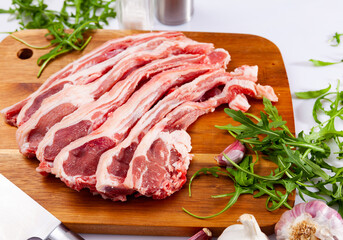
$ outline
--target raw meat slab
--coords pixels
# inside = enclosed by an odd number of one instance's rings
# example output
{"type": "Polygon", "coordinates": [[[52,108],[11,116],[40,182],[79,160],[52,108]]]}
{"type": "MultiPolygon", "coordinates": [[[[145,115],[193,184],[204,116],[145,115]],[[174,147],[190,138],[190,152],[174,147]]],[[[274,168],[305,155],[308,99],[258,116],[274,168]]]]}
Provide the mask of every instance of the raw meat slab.
{"type": "MultiPolygon", "coordinates": [[[[267,233],[273,233],[273,227],[285,209],[269,212],[265,208],[265,198],[255,199],[251,196],[242,196],[233,207],[220,216],[206,220],[195,219],[182,211],[182,206],[198,215],[209,215],[215,213],[225,207],[228,199],[211,199],[209,196],[233,191],[232,181],[222,178],[216,179],[211,176],[201,176],[194,181],[192,198],[188,197],[187,182],[182,190],[163,200],[158,200],[142,197],[136,199],[131,198],[126,202],[113,202],[91,194],[86,190],[78,192],[66,187],[64,183],[52,176],[45,177],[34,171],[39,162],[34,159],[27,159],[18,152],[15,136],[16,128],[9,126],[1,119],[0,124],[0,172],[12,181],[75,232],[121,234],[190,236],[203,227],[209,227],[217,237],[228,225],[237,223],[238,217],[244,213],[254,214],[263,231],[267,233]]],[[[265,85],[272,85],[280,100],[276,105],[283,117],[288,123],[289,128],[294,132],[294,125],[292,104],[288,81],[282,57],[277,47],[267,39],[258,36],[242,34],[191,32],[185,32],[185,35],[197,41],[214,43],[216,48],[223,48],[229,51],[232,59],[228,67],[228,72],[244,64],[259,66],[258,83],[265,85]]],[[[27,47],[8,36],[0,44],[0,110],[21,100],[39,87],[42,82],[55,72],[86,53],[110,39],[137,33],[137,31],[125,31],[99,30],[92,33],[94,37],[83,53],[74,53],[66,55],[52,62],[39,79],[35,78],[39,68],[36,64],[36,60],[48,50],[33,50],[33,56],[25,60],[19,58],[20,52],[27,47]]],[[[187,129],[191,136],[194,157],[191,163],[188,175],[188,180],[194,172],[203,167],[210,167],[215,165],[213,157],[235,140],[227,134],[215,128],[214,125],[223,125],[234,122],[223,112],[225,106],[221,106],[214,112],[201,117],[187,129]]],[[[45,30],[26,30],[16,33],[17,36],[34,45],[46,45],[48,41],[44,39],[45,30]]],[[[249,112],[257,114],[263,107],[262,101],[248,99],[252,106],[249,112]]],[[[259,170],[261,174],[269,174],[273,167],[272,163],[264,161],[259,170]]],[[[294,202],[293,195],[290,204],[294,202]]]]}

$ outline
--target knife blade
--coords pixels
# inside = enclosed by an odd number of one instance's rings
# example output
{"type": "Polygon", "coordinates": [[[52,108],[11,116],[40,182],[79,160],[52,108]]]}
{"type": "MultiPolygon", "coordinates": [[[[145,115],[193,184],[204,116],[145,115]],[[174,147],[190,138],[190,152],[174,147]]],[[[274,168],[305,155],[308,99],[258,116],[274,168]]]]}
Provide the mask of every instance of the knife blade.
{"type": "Polygon", "coordinates": [[[26,239],[35,240],[40,240],[38,239],[47,240],[83,240],[83,238],[67,229],[60,221],[14,184],[1,174],[0,175],[0,191],[1,195],[0,200],[0,240],[28,240],[26,239]]]}

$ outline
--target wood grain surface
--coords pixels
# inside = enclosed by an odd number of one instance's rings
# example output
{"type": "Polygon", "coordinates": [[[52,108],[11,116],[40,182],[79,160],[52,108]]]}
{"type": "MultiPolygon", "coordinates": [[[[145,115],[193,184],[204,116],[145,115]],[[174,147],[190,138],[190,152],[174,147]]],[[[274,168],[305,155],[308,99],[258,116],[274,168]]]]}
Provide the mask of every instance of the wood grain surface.
{"type": "MultiPolygon", "coordinates": [[[[198,215],[209,215],[221,210],[228,203],[228,198],[211,199],[210,195],[232,192],[233,186],[231,181],[222,177],[216,179],[211,176],[201,176],[195,180],[193,187],[193,197],[188,197],[187,183],[182,190],[163,200],[155,200],[145,197],[131,198],[126,202],[113,202],[91,194],[87,189],[77,192],[65,186],[63,182],[53,176],[42,176],[34,170],[38,165],[37,159],[27,159],[18,152],[15,137],[16,128],[10,126],[0,121],[0,172],[14,183],[64,223],[68,227],[77,232],[119,234],[190,236],[203,227],[209,227],[217,237],[228,225],[236,224],[239,216],[244,213],[249,213],[255,216],[263,231],[269,234],[273,232],[273,227],[285,209],[269,212],[265,209],[265,198],[255,199],[251,196],[241,196],[236,204],[222,215],[211,219],[201,220],[191,217],[182,211],[182,206],[198,215]]],[[[288,123],[289,128],[294,132],[293,111],[288,81],[282,57],[277,47],[267,39],[257,36],[242,34],[188,32],[184,33],[194,40],[214,43],[216,47],[228,50],[232,59],[228,67],[228,71],[244,64],[259,66],[259,83],[272,86],[280,99],[276,105],[283,117],[288,123]]],[[[59,58],[51,63],[40,78],[35,78],[39,68],[36,64],[37,59],[49,50],[33,50],[33,56],[25,60],[18,58],[18,52],[27,47],[9,36],[0,43],[0,109],[15,103],[31,93],[49,76],[74,60],[110,39],[124,36],[137,32],[129,31],[100,30],[92,33],[93,38],[88,47],[81,53],[72,53],[59,58]]],[[[188,174],[188,178],[196,171],[203,167],[210,167],[215,165],[213,157],[235,140],[225,132],[217,129],[213,125],[223,125],[234,122],[223,112],[225,106],[221,106],[214,112],[201,117],[187,130],[191,136],[194,156],[188,174]]],[[[45,30],[25,30],[14,34],[33,45],[46,45],[45,30]]],[[[258,166],[258,172],[262,174],[269,174],[273,166],[270,162],[262,161],[258,166]]],[[[259,100],[249,99],[252,106],[249,112],[256,113],[263,109],[263,103],[259,100]]],[[[294,196],[291,196],[290,203],[294,203],[294,196]]]]}

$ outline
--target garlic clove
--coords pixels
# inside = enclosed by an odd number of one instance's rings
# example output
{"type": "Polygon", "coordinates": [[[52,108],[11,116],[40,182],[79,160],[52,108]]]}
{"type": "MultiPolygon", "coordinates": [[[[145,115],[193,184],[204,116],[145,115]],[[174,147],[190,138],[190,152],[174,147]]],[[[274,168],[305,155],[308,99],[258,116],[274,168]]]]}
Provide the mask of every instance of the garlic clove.
{"type": "Polygon", "coordinates": [[[229,240],[233,239],[246,240],[268,240],[268,238],[261,230],[254,216],[250,214],[244,214],[239,217],[239,221],[243,224],[238,224],[232,225],[226,228],[223,232],[218,239],[219,240],[229,240]]]}
{"type": "Polygon", "coordinates": [[[328,206],[324,202],[317,200],[315,200],[310,202],[297,204],[293,209],[286,212],[282,215],[278,223],[276,224],[275,229],[276,239],[279,240],[311,239],[332,240],[343,240],[343,222],[342,218],[338,212],[328,206]]]}
{"type": "Polygon", "coordinates": [[[224,240],[235,239],[239,237],[241,240],[242,238],[242,236],[246,237],[246,235],[244,227],[242,224],[235,224],[226,228],[223,232],[219,237],[218,240],[224,240]]]}
{"type": "Polygon", "coordinates": [[[230,158],[233,162],[238,163],[243,159],[245,152],[245,147],[240,141],[236,140],[236,141],[228,146],[222,153],[215,157],[215,159],[218,163],[219,165],[232,167],[232,164],[225,158],[224,154],[230,158]]]}
{"type": "Polygon", "coordinates": [[[250,234],[251,232],[252,237],[254,236],[258,236],[258,238],[253,238],[256,239],[268,239],[264,233],[261,230],[254,216],[250,214],[244,214],[240,216],[239,221],[243,224],[246,229],[249,229],[250,234]]]}

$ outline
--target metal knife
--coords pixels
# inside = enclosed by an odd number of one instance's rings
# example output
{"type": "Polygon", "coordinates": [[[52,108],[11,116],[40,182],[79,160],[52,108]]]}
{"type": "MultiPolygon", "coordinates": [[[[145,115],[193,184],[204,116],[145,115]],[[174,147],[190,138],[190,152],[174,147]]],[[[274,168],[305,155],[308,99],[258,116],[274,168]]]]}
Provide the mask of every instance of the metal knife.
{"type": "Polygon", "coordinates": [[[59,220],[26,194],[1,174],[0,175],[0,240],[76,240],[83,240],[83,238],[72,232],[62,224],[59,220]]]}

